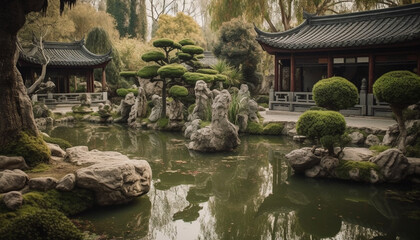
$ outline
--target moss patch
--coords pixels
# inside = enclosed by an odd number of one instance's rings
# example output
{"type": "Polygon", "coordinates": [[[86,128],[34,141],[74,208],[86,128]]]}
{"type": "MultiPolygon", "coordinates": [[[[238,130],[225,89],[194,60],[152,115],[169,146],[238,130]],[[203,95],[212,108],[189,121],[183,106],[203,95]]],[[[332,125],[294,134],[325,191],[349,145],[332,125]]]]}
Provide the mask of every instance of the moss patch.
{"type": "Polygon", "coordinates": [[[160,118],[157,122],[158,127],[161,129],[162,129],[166,128],[169,122],[169,119],[167,118],[160,118]]]}
{"type": "Polygon", "coordinates": [[[371,174],[371,170],[372,170],[376,171],[380,176],[380,171],[379,167],[375,164],[371,162],[365,161],[358,161],[340,160],[338,166],[334,169],[334,173],[337,178],[345,180],[355,180],[350,177],[350,172],[353,171],[359,171],[359,180],[362,181],[366,182],[370,182],[371,174]]]}
{"type": "Polygon", "coordinates": [[[59,138],[47,137],[49,136],[42,135],[43,140],[48,143],[56,144],[60,146],[60,148],[65,149],[72,147],[72,145],[67,141],[63,139],[59,138]]]}
{"type": "Polygon", "coordinates": [[[268,123],[268,124],[264,126],[262,133],[262,134],[267,135],[281,135],[282,129],[283,131],[284,125],[281,123],[268,123]]]}
{"type": "Polygon", "coordinates": [[[50,169],[50,165],[43,163],[41,163],[39,164],[27,172],[33,173],[37,173],[44,172],[50,169]]]}
{"type": "Polygon", "coordinates": [[[390,146],[378,145],[372,145],[374,146],[370,146],[369,149],[373,151],[380,152],[382,152],[391,148],[390,146]]]}
{"type": "Polygon", "coordinates": [[[191,114],[192,114],[194,109],[196,105],[197,104],[191,104],[188,108],[188,113],[191,114]]]}
{"type": "Polygon", "coordinates": [[[25,132],[20,132],[14,141],[12,141],[6,145],[0,147],[0,155],[19,156],[23,156],[28,166],[32,167],[40,163],[48,163],[51,155],[50,151],[41,136],[36,136],[30,135],[25,132]]]}
{"type": "Polygon", "coordinates": [[[200,121],[200,129],[210,125],[211,123],[212,122],[206,121],[200,121]]]}
{"type": "Polygon", "coordinates": [[[263,127],[260,123],[252,122],[248,122],[247,128],[246,128],[245,132],[251,134],[262,134],[263,132],[263,127]]]}

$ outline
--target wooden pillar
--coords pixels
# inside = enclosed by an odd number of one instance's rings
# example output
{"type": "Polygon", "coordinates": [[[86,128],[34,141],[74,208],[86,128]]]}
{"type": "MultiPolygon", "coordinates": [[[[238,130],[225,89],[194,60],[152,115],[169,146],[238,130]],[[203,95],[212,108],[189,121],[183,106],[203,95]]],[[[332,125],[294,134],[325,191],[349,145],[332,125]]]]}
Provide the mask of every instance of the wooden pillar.
{"type": "Polygon", "coordinates": [[[105,68],[106,67],[102,68],[102,92],[106,92],[106,75],[105,68]]]}
{"type": "Polygon", "coordinates": [[[87,71],[86,82],[86,92],[91,92],[90,88],[91,74],[91,70],[89,70],[87,71]]]}
{"type": "Polygon", "coordinates": [[[295,90],[295,57],[293,53],[291,54],[290,65],[290,92],[294,92],[295,90]]]}
{"type": "Polygon", "coordinates": [[[369,68],[368,85],[368,93],[372,93],[373,91],[374,75],[375,61],[374,57],[375,58],[373,54],[370,54],[369,57],[369,68]]]}
{"type": "Polygon", "coordinates": [[[281,81],[280,77],[281,77],[279,73],[279,60],[277,55],[275,55],[275,68],[274,85],[274,89],[275,91],[279,91],[279,81],[281,81]]]}
{"type": "Polygon", "coordinates": [[[420,54],[418,54],[417,57],[417,75],[419,75],[420,77],[420,54]]]}
{"type": "Polygon", "coordinates": [[[329,55],[328,57],[327,66],[327,72],[328,78],[334,77],[333,76],[333,60],[332,56],[329,55]]]}

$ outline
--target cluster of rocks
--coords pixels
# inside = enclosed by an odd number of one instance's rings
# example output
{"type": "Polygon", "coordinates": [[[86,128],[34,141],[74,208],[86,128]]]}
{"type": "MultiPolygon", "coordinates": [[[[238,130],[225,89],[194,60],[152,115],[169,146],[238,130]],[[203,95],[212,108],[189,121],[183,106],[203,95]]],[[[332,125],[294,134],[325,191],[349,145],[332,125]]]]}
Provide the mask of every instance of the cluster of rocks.
{"type": "Polygon", "coordinates": [[[238,109],[238,113],[236,117],[240,132],[241,131],[245,131],[248,125],[248,121],[257,122],[258,124],[259,120],[257,115],[258,109],[258,103],[254,100],[250,98],[250,93],[246,84],[242,84],[238,93],[237,98],[238,103],[239,107],[238,109]]]}
{"type": "Polygon", "coordinates": [[[399,149],[389,149],[375,156],[373,152],[365,148],[345,148],[341,153],[337,148],[336,153],[339,156],[330,156],[325,150],[318,148],[316,149],[307,147],[295,150],[286,155],[288,162],[295,172],[303,174],[308,177],[313,177],[334,178],[339,179],[373,183],[386,182],[399,182],[410,178],[415,182],[420,176],[420,163],[419,159],[407,159],[399,149]]]}
{"type": "Polygon", "coordinates": [[[83,146],[68,148],[65,153],[64,150],[52,149],[53,155],[66,157],[66,161],[78,165],[88,165],[90,166],[80,168],[73,173],[70,173],[59,179],[51,177],[43,177],[31,178],[22,170],[27,169],[25,161],[22,157],[12,157],[0,156],[0,194],[3,194],[3,200],[6,206],[11,209],[15,209],[22,205],[23,199],[22,194],[32,191],[46,191],[54,189],[61,191],[71,191],[75,188],[81,188],[88,189],[94,192],[97,204],[102,205],[109,205],[125,203],[148,192],[150,188],[152,176],[152,171],[147,161],[143,160],[131,160],[127,157],[117,152],[103,152],[96,150],[89,151],[87,147],[83,146]]]}

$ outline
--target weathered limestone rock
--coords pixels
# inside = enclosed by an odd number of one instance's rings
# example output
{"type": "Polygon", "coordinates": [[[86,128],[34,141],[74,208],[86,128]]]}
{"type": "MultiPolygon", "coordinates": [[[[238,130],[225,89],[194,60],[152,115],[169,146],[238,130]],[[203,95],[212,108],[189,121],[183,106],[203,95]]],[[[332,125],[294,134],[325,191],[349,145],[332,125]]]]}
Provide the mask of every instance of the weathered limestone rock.
{"type": "Polygon", "coordinates": [[[207,84],[202,80],[198,80],[196,83],[194,90],[195,90],[196,101],[195,104],[196,104],[191,114],[188,118],[189,121],[192,121],[196,119],[200,119],[207,122],[211,114],[209,110],[211,108],[213,92],[207,87],[207,84]]]}
{"type": "Polygon", "coordinates": [[[102,119],[100,120],[104,122],[111,116],[112,112],[112,106],[110,104],[106,103],[107,104],[100,103],[98,106],[98,111],[99,117],[102,119]]]}
{"type": "Polygon", "coordinates": [[[35,91],[35,94],[41,94],[50,93],[54,92],[56,86],[55,85],[49,78],[47,82],[42,82],[39,86],[38,90],[35,91]]]}
{"type": "Polygon", "coordinates": [[[248,120],[255,122],[258,122],[258,118],[257,114],[258,110],[258,105],[254,100],[250,99],[250,93],[246,84],[242,84],[238,93],[237,99],[239,104],[238,114],[237,117],[237,121],[240,128],[240,131],[244,131],[247,127],[248,123],[248,120]]]}
{"type": "Polygon", "coordinates": [[[349,147],[345,147],[342,152],[340,156],[342,160],[361,161],[366,161],[370,159],[373,155],[373,152],[367,148],[359,148],[349,147]]]}
{"type": "Polygon", "coordinates": [[[357,131],[356,131],[354,132],[353,132],[348,135],[351,139],[351,143],[354,144],[363,144],[364,142],[364,138],[363,134],[357,131]]]}
{"type": "Polygon", "coordinates": [[[377,136],[372,134],[371,134],[367,136],[365,142],[366,145],[371,146],[375,145],[379,145],[381,142],[377,136]]]}
{"type": "Polygon", "coordinates": [[[398,182],[404,179],[408,175],[409,171],[409,164],[407,159],[400,150],[396,149],[389,149],[370,159],[370,161],[378,165],[382,174],[383,174],[385,181],[390,182],[398,182]]]}
{"type": "Polygon", "coordinates": [[[143,87],[139,87],[138,89],[137,102],[137,117],[142,117],[140,118],[146,117],[147,113],[147,101],[146,92],[143,87]]]}
{"type": "Polygon", "coordinates": [[[55,188],[57,184],[58,180],[54,178],[50,177],[40,177],[38,178],[33,178],[29,180],[28,184],[30,189],[38,190],[43,191],[47,191],[55,188]]]}
{"type": "Polygon", "coordinates": [[[131,111],[132,106],[135,104],[135,97],[133,93],[131,92],[126,95],[124,100],[121,100],[121,102],[117,110],[118,113],[119,111],[121,115],[122,116],[114,120],[114,122],[121,123],[127,123],[128,118],[131,111]]]}
{"type": "Polygon", "coordinates": [[[99,205],[108,205],[125,203],[130,201],[136,197],[146,194],[149,190],[152,177],[152,171],[147,161],[141,160],[126,160],[122,161],[108,161],[77,170],[76,172],[77,184],[78,187],[89,189],[95,192],[96,200],[99,205]]]}
{"type": "Polygon", "coordinates": [[[64,158],[66,156],[66,152],[62,149],[58,146],[60,145],[50,143],[46,143],[48,148],[50,149],[52,157],[53,156],[64,158]]]}
{"type": "Polygon", "coordinates": [[[33,104],[33,108],[34,118],[45,118],[50,116],[50,112],[49,108],[43,103],[41,102],[37,102],[33,104]]]}
{"type": "Polygon", "coordinates": [[[296,126],[296,122],[285,122],[284,125],[284,127],[282,131],[282,135],[292,136],[290,137],[292,137],[297,135],[296,126]]]}
{"type": "Polygon", "coordinates": [[[76,181],[76,178],[74,174],[72,173],[65,175],[64,177],[57,182],[56,189],[62,191],[70,191],[74,189],[76,181]]]}
{"type": "Polygon", "coordinates": [[[100,163],[106,161],[110,161],[114,160],[121,161],[129,160],[130,159],[126,156],[120,153],[112,151],[103,151],[95,150],[89,151],[87,146],[75,146],[77,147],[68,148],[66,149],[67,157],[66,159],[70,162],[76,164],[76,165],[89,164],[100,163]]]}
{"type": "Polygon", "coordinates": [[[154,106],[152,109],[150,114],[148,118],[150,122],[155,122],[160,119],[162,112],[162,101],[161,97],[157,95],[153,95],[152,97],[152,101],[154,106]]]}
{"type": "Polygon", "coordinates": [[[98,81],[94,81],[94,91],[95,93],[99,92],[102,92],[102,83],[98,81]]]}
{"type": "Polygon", "coordinates": [[[10,156],[12,157],[4,156],[0,156],[0,168],[1,170],[6,169],[12,170],[15,169],[21,169],[23,170],[28,168],[25,161],[23,157],[19,156],[10,156]]]}
{"type": "Polygon", "coordinates": [[[189,139],[191,138],[192,134],[198,131],[199,128],[200,130],[200,125],[201,119],[196,119],[189,123],[188,124],[184,132],[184,137],[188,138],[189,139]]]}
{"type": "Polygon", "coordinates": [[[328,172],[330,171],[339,165],[339,159],[334,157],[327,155],[321,158],[319,166],[321,166],[323,170],[327,171],[328,172]]]}
{"type": "Polygon", "coordinates": [[[23,198],[22,193],[21,193],[17,191],[12,191],[3,195],[3,201],[7,208],[14,210],[18,208],[22,205],[23,201],[23,198]]]}
{"type": "Polygon", "coordinates": [[[297,172],[302,172],[315,166],[316,165],[318,165],[321,159],[320,157],[315,155],[312,153],[312,149],[308,147],[304,148],[300,149],[294,150],[286,155],[285,156],[287,159],[292,168],[297,172]]]}
{"type": "Polygon", "coordinates": [[[311,168],[304,171],[305,175],[306,176],[312,178],[319,177],[323,177],[327,175],[327,174],[323,168],[319,165],[316,165],[311,168]]]}
{"type": "Polygon", "coordinates": [[[184,106],[182,102],[178,100],[174,100],[168,103],[168,117],[170,121],[183,121],[184,119],[184,106]]]}
{"type": "Polygon", "coordinates": [[[149,79],[139,78],[138,77],[139,85],[142,86],[145,92],[147,99],[151,99],[153,95],[157,95],[161,94],[162,90],[162,85],[164,84],[160,81],[157,81],[151,82],[149,79]]]}
{"type": "Polygon", "coordinates": [[[22,171],[23,170],[16,169],[14,170],[5,170],[1,172],[0,173],[0,193],[3,193],[16,190],[20,190],[25,187],[26,184],[29,178],[28,178],[27,174],[22,171]]]}
{"type": "Polygon", "coordinates": [[[227,90],[222,90],[219,95],[216,96],[212,105],[212,121],[210,125],[204,128],[200,129],[195,133],[192,134],[191,138],[192,142],[189,143],[188,148],[192,150],[207,152],[222,151],[231,150],[235,148],[239,145],[240,141],[238,137],[238,131],[237,127],[228,120],[228,108],[231,101],[231,96],[227,90]]]}

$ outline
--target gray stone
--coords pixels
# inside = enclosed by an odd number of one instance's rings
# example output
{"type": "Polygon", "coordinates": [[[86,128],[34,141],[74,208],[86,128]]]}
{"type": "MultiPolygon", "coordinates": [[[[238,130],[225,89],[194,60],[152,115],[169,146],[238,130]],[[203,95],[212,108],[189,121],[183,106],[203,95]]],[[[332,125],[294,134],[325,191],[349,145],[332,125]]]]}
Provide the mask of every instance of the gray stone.
{"type": "Polygon", "coordinates": [[[64,158],[66,156],[66,152],[62,149],[57,144],[47,143],[47,145],[51,152],[51,155],[54,156],[64,158]]]}
{"type": "Polygon", "coordinates": [[[307,147],[299,149],[295,150],[294,150],[286,155],[285,157],[286,157],[291,167],[297,172],[302,172],[306,170],[311,168],[320,163],[321,158],[317,156],[312,153],[312,149],[308,147],[307,147]]]}
{"type": "Polygon", "coordinates": [[[112,106],[113,105],[100,103],[98,106],[98,112],[99,116],[102,120],[106,120],[107,119],[111,116],[112,112],[112,106]]]}
{"type": "Polygon", "coordinates": [[[190,139],[193,133],[197,132],[200,127],[201,119],[196,119],[191,122],[189,122],[185,125],[187,126],[184,132],[184,137],[190,139]]]}
{"type": "Polygon", "coordinates": [[[301,143],[305,141],[306,140],[306,136],[298,135],[294,136],[293,137],[293,141],[300,142],[301,143]]]}
{"type": "Polygon", "coordinates": [[[64,177],[57,182],[56,189],[62,191],[70,191],[74,189],[76,181],[76,178],[74,174],[72,173],[65,175],[64,177]]]}
{"type": "Polygon", "coordinates": [[[409,171],[409,165],[408,160],[399,149],[389,149],[370,159],[370,161],[378,165],[383,176],[386,182],[398,182],[404,179],[408,175],[409,171]]]}
{"type": "Polygon", "coordinates": [[[136,99],[133,93],[131,92],[130,91],[121,102],[119,106],[116,111],[119,112],[120,112],[121,117],[118,118],[114,120],[114,122],[119,123],[127,123],[132,107],[135,103],[136,99]]]}
{"type": "Polygon", "coordinates": [[[71,163],[73,163],[77,165],[89,164],[100,163],[106,161],[118,160],[119,161],[129,160],[130,159],[126,156],[118,152],[110,151],[103,151],[95,150],[89,151],[87,146],[75,146],[77,147],[68,148],[66,149],[67,157],[66,159],[71,163]]]}
{"type": "Polygon", "coordinates": [[[162,85],[164,84],[160,81],[156,81],[152,82],[148,79],[140,78],[138,78],[139,84],[140,87],[141,85],[144,90],[147,98],[147,99],[151,99],[153,95],[157,95],[161,94],[162,90],[162,85]]]}
{"type": "Polygon", "coordinates": [[[162,112],[162,99],[161,97],[157,95],[153,95],[152,97],[152,101],[153,105],[154,105],[148,118],[150,122],[155,122],[160,119],[162,112]]]}
{"type": "Polygon", "coordinates": [[[0,172],[0,193],[3,193],[16,190],[20,190],[25,187],[26,184],[29,178],[28,178],[27,174],[22,171],[23,170],[16,169],[14,170],[5,170],[0,172]]]}
{"type": "Polygon", "coordinates": [[[14,210],[18,208],[22,205],[23,201],[23,198],[22,193],[21,193],[17,191],[12,191],[3,195],[3,201],[7,208],[14,210]]]}
{"type": "Polygon", "coordinates": [[[141,160],[126,160],[122,161],[108,161],[77,170],[76,172],[77,186],[81,188],[89,189],[95,192],[95,199],[99,205],[108,205],[125,203],[130,201],[136,197],[146,194],[149,190],[152,177],[152,171],[147,161],[141,160]]]}
{"type": "Polygon", "coordinates": [[[366,145],[371,146],[375,145],[379,145],[381,142],[377,136],[372,134],[371,134],[367,136],[365,142],[366,145]]]}
{"type": "Polygon", "coordinates": [[[35,94],[42,94],[54,92],[55,87],[56,87],[54,83],[53,83],[49,78],[47,82],[42,82],[39,86],[38,90],[35,91],[35,94]]]}
{"type": "Polygon", "coordinates": [[[323,168],[319,165],[316,165],[311,168],[305,170],[304,172],[306,177],[310,177],[313,178],[318,177],[322,177],[326,176],[326,173],[323,168]]]}
{"type": "Polygon", "coordinates": [[[43,191],[47,191],[55,188],[57,184],[58,180],[54,178],[50,177],[41,177],[37,178],[33,178],[29,180],[28,184],[30,189],[43,191]]]}
{"type": "Polygon", "coordinates": [[[192,121],[196,119],[200,119],[204,121],[208,121],[210,118],[210,114],[211,114],[209,110],[211,109],[213,92],[208,88],[206,83],[202,80],[197,80],[196,84],[194,89],[196,98],[195,105],[195,106],[192,113],[191,114],[188,118],[189,121],[192,121]]]}
{"type": "Polygon", "coordinates": [[[248,89],[248,85],[244,84],[241,84],[241,86],[237,96],[238,105],[238,109],[237,122],[239,123],[239,127],[240,131],[244,131],[247,127],[248,123],[248,121],[259,122],[257,114],[258,110],[258,105],[254,100],[250,99],[250,93],[248,89]]]}
{"type": "Polygon", "coordinates": [[[339,165],[339,159],[332,156],[326,155],[328,156],[323,156],[320,161],[320,164],[319,164],[326,172],[330,171],[339,165]]]}
{"type": "Polygon", "coordinates": [[[370,159],[373,155],[373,152],[367,148],[361,148],[349,147],[345,147],[342,152],[340,156],[341,159],[343,160],[362,161],[366,161],[370,159]]]}
{"type": "Polygon", "coordinates": [[[168,103],[168,108],[167,106],[168,112],[168,117],[170,121],[183,121],[184,119],[184,106],[182,102],[178,100],[174,99],[174,100],[168,103]]]}
{"type": "Polygon", "coordinates": [[[10,156],[12,157],[6,156],[0,156],[0,168],[1,170],[6,169],[12,170],[15,169],[27,169],[28,167],[23,157],[19,156],[10,156]]]}
{"type": "Polygon", "coordinates": [[[137,117],[146,117],[147,113],[147,101],[146,92],[143,87],[139,87],[138,90],[137,101],[138,99],[137,110],[137,117]]]}
{"type": "Polygon", "coordinates": [[[210,125],[204,128],[200,129],[195,133],[191,137],[192,142],[189,143],[188,148],[192,150],[206,152],[225,151],[229,151],[235,148],[239,145],[240,141],[238,135],[238,130],[236,126],[229,121],[228,116],[228,111],[229,105],[232,99],[228,91],[223,89],[216,97],[212,105],[212,121],[210,125]]]}
{"type": "Polygon", "coordinates": [[[353,132],[348,135],[351,139],[351,143],[354,144],[363,144],[364,142],[364,138],[363,134],[357,131],[356,131],[354,132],[353,132]]]}
{"type": "Polygon", "coordinates": [[[390,126],[386,132],[386,133],[383,139],[382,144],[382,145],[391,146],[395,143],[397,138],[399,134],[398,124],[393,124],[395,125],[390,126]]]}

